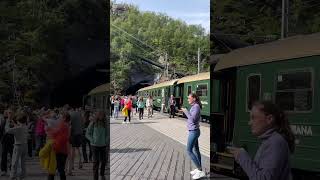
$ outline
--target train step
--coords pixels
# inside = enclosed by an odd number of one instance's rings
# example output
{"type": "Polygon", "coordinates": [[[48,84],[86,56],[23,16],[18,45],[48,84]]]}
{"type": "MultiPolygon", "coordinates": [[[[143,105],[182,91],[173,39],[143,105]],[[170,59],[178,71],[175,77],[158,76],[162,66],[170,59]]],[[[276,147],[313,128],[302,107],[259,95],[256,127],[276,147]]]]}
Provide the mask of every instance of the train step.
{"type": "Polygon", "coordinates": [[[227,165],[216,163],[211,163],[211,167],[212,165],[214,169],[218,168],[221,169],[233,171],[234,167],[233,169],[233,166],[227,165]]]}
{"type": "Polygon", "coordinates": [[[183,112],[177,112],[175,114],[178,116],[184,117],[182,116],[184,115],[183,112]]]}
{"type": "Polygon", "coordinates": [[[229,153],[221,152],[217,152],[215,153],[219,156],[223,156],[233,158],[233,155],[229,153]]]}
{"type": "Polygon", "coordinates": [[[214,169],[221,169],[229,171],[234,171],[235,163],[233,155],[229,153],[223,152],[215,152],[215,156],[214,156],[212,165],[214,169]]]}

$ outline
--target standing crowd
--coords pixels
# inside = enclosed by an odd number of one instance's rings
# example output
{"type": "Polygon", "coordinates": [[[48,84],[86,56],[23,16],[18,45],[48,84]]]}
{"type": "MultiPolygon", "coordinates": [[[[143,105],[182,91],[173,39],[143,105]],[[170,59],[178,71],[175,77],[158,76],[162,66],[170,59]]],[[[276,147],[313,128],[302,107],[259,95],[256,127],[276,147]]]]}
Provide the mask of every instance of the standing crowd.
{"type": "Polygon", "coordinates": [[[61,180],[65,180],[67,175],[73,176],[75,160],[78,160],[78,168],[83,169],[83,163],[93,163],[94,180],[105,179],[105,171],[107,159],[107,147],[108,143],[107,119],[104,111],[100,111],[94,112],[86,111],[81,108],[71,108],[68,104],[61,108],[49,109],[44,108],[35,110],[28,108],[18,108],[0,105],[0,142],[1,176],[9,176],[11,180],[19,179],[23,179],[29,174],[26,171],[26,159],[34,157],[39,157],[39,163],[48,173],[48,179],[53,180],[57,171],[61,180]]]}
{"type": "Polygon", "coordinates": [[[140,97],[136,96],[122,96],[114,95],[110,97],[111,109],[111,115],[113,119],[118,119],[119,117],[119,112],[122,112],[124,119],[123,123],[129,123],[131,122],[131,118],[135,113],[135,116],[138,112],[139,116],[139,120],[143,119],[144,115],[144,111],[146,108],[147,113],[147,117],[150,118],[153,116],[153,100],[152,96],[147,96],[149,97],[145,100],[141,95],[140,97]]]}

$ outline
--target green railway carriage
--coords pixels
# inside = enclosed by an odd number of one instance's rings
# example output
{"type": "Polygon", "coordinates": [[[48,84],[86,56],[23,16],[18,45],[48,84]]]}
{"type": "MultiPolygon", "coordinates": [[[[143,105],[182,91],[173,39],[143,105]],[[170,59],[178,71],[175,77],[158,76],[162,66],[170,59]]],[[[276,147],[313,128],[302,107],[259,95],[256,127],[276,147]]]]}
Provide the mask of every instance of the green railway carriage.
{"type": "Polygon", "coordinates": [[[293,132],[296,137],[296,149],[291,159],[291,164],[295,177],[305,179],[308,175],[307,179],[318,179],[320,171],[320,116],[319,112],[320,106],[320,33],[308,35],[292,37],[264,44],[252,46],[235,50],[221,57],[215,67],[211,69],[211,81],[218,81],[220,85],[220,94],[219,101],[215,101],[211,100],[213,106],[221,106],[212,111],[211,115],[214,120],[211,131],[216,130],[212,136],[212,144],[216,145],[214,151],[211,155],[215,157],[212,161],[211,167],[215,170],[229,170],[237,174],[237,168],[231,155],[225,152],[225,147],[229,145],[234,145],[240,147],[244,147],[249,153],[253,157],[260,143],[251,133],[248,123],[249,119],[249,110],[253,101],[258,100],[270,100],[276,103],[287,113],[293,132]]]}
{"type": "Polygon", "coordinates": [[[189,110],[190,106],[187,100],[189,94],[192,93],[196,93],[200,98],[203,107],[201,111],[201,115],[206,119],[209,120],[210,112],[210,82],[210,73],[208,72],[204,72],[206,73],[201,73],[194,75],[184,77],[178,80],[178,81],[175,87],[175,96],[177,100],[179,109],[182,107],[187,107],[189,110]]]}
{"type": "Polygon", "coordinates": [[[174,94],[174,86],[178,80],[179,79],[174,79],[176,80],[172,80],[164,82],[150,86],[138,90],[138,95],[144,97],[144,101],[150,94],[153,98],[153,104],[155,109],[159,109],[160,110],[163,103],[165,105],[164,110],[166,112],[168,112],[168,100],[171,94],[174,94]]]}
{"type": "Polygon", "coordinates": [[[110,91],[109,90],[110,86],[109,83],[106,83],[96,87],[89,92],[88,95],[84,96],[83,101],[84,101],[83,104],[84,104],[86,109],[97,110],[102,110],[106,111],[109,107],[109,98],[108,96],[110,91]]]}

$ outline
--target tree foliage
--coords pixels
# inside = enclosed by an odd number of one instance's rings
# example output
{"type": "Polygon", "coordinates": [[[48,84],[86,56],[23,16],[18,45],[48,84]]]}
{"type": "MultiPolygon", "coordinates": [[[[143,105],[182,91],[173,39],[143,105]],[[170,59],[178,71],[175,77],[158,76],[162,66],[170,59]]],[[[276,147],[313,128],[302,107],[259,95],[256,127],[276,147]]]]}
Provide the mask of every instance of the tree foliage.
{"type": "MultiPolygon", "coordinates": [[[[281,35],[281,26],[282,4],[282,0],[226,0],[222,1],[216,0],[211,0],[211,16],[212,31],[214,32],[218,31],[238,37],[243,40],[252,44],[261,43],[266,41],[279,39],[281,35]]],[[[288,35],[291,36],[299,34],[306,34],[318,32],[320,31],[320,5],[317,1],[309,0],[289,0],[289,20],[288,35]]]]}
{"type": "MultiPolygon", "coordinates": [[[[188,25],[184,22],[179,20],[175,20],[165,14],[150,12],[141,12],[137,7],[130,5],[123,5],[127,8],[124,12],[111,14],[111,82],[116,92],[126,89],[130,84],[130,77],[133,69],[137,69],[142,72],[153,74],[159,70],[141,61],[140,57],[146,58],[157,62],[160,57],[164,58],[166,52],[168,56],[168,61],[172,67],[175,67],[175,70],[181,72],[191,74],[197,72],[197,51],[200,47],[202,55],[200,59],[204,60],[209,54],[209,36],[200,25],[188,25]],[[129,33],[143,42],[136,40],[125,32],[129,33]]],[[[205,61],[203,64],[207,64],[205,61]]]]}
{"type": "MultiPolygon", "coordinates": [[[[104,33],[104,29],[101,25],[100,21],[104,19],[100,11],[96,10],[100,6],[96,3],[89,0],[43,0],[39,1],[35,0],[4,0],[0,2],[0,40],[0,64],[15,60],[16,64],[15,72],[15,77],[17,86],[22,95],[22,98],[27,102],[39,102],[41,98],[40,95],[44,93],[48,96],[55,86],[66,78],[68,73],[67,69],[65,48],[69,41],[73,39],[89,38],[94,39],[104,33]],[[100,27],[97,27],[99,23],[100,27]]],[[[4,85],[0,87],[0,91],[4,92],[5,97],[12,100],[12,67],[9,67],[5,73],[0,73],[0,81],[4,85]]]]}

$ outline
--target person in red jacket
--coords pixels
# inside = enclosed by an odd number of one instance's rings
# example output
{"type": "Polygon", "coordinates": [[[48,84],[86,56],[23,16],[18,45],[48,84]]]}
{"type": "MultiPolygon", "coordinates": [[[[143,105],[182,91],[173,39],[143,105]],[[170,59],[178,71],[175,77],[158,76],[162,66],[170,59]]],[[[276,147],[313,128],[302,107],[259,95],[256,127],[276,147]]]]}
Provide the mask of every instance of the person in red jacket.
{"type": "MultiPolygon", "coordinates": [[[[128,122],[127,123],[130,123],[131,119],[132,104],[132,98],[130,95],[129,97],[126,101],[125,103],[125,107],[128,111],[128,122]]],[[[126,116],[123,123],[126,123],[127,117],[126,116]]]]}
{"type": "MultiPolygon", "coordinates": [[[[70,114],[66,112],[65,112],[62,117],[62,118],[57,127],[48,129],[48,136],[53,139],[53,143],[52,147],[56,155],[57,170],[58,170],[60,176],[60,180],[66,180],[65,170],[65,166],[69,150],[70,125],[70,114]]],[[[53,180],[55,175],[53,174],[49,174],[48,178],[49,180],[53,180]]]]}

